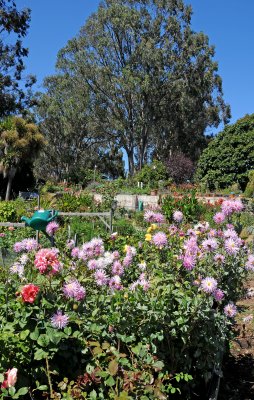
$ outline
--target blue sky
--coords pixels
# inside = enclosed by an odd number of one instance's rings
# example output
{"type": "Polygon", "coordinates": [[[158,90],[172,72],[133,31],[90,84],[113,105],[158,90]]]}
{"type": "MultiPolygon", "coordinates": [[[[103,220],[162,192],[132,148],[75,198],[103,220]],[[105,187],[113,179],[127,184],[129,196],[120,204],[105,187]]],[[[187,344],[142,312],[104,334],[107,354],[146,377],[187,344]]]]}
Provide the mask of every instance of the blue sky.
{"type": "MultiPolygon", "coordinates": [[[[231,105],[232,117],[231,122],[234,122],[246,114],[254,112],[253,96],[254,92],[254,25],[253,21],[254,11],[254,0],[188,0],[187,2],[193,6],[193,13],[192,26],[195,31],[202,31],[208,35],[211,44],[215,45],[216,53],[215,58],[219,65],[219,72],[223,80],[224,97],[226,102],[231,105]]],[[[76,35],[88,16],[97,9],[100,0],[16,0],[17,8],[29,7],[32,11],[31,27],[25,41],[30,50],[29,56],[26,60],[27,73],[35,74],[38,79],[38,89],[42,83],[44,77],[55,73],[55,64],[58,50],[65,46],[66,42],[76,35]]],[[[209,132],[215,132],[214,128],[209,132]]]]}

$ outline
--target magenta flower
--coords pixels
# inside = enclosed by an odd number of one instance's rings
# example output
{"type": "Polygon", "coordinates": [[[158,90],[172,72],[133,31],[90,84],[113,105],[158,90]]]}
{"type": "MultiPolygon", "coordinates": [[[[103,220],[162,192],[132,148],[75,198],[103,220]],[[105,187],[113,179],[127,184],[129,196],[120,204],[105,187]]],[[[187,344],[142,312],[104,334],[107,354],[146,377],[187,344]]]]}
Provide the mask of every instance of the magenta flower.
{"type": "Polygon", "coordinates": [[[219,302],[220,301],[224,298],[225,294],[224,293],[221,289],[216,289],[213,293],[213,295],[215,299],[215,300],[219,302]]]}
{"type": "Polygon", "coordinates": [[[157,233],[153,235],[152,240],[152,241],[156,247],[161,248],[162,248],[167,245],[167,237],[165,233],[163,232],[157,232],[157,233]]]}
{"type": "Polygon", "coordinates": [[[115,261],[114,262],[112,268],[112,273],[113,275],[117,275],[121,276],[124,272],[124,269],[121,263],[119,263],[121,262],[117,260],[115,261]]]}
{"type": "Polygon", "coordinates": [[[59,228],[59,224],[57,222],[53,221],[51,223],[50,221],[46,227],[46,233],[50,236],[52,237],[56,233],[59,228]]]}
{"type": "Polygon", "coordinates": [[[102,286],[107,285],[109,277],[107,276],[105,271],[101,269],[98,269],[94,274],[94,275],[97,285],[102,286]]]}
{"type": "Polygon", "coordinates": [[[183,265],[187,270],[191,270],[195,267],[196,261],[194,257],[189,255],[185,255],[183,259],[183,265]]]}
{"type": "Polygon", "coordinates": [[[201,245],[202,245],[203,248],[207,251],[213,251],[218,248],[218,244],[217,240],[213,238],[209,238],[209,239],[204,240],[201,245]]]}
{"type": "Polygon", "coordinates": [[[202,279],[201,284],[200,286],[202,290],[206,293],[210,294],[214,292],[217,288],[217,280],[211,277],[205,277],[207,278],[202,279]]]}
{"type": "Polygon", "coordinates": [[[225,306],[224,309],[224,314],[229,317],[234,317],[237,313],[237,308],[234,304],[234,303],[231,302],[225,306]]]}
{"type": "Polygon", "coordinates": [[[56,314],[54,314],[51,318],[51,323],[54,328],[62,329],[66,327],[68,323],[69,319],[68,315],[62,313],[62,311],[58,310],[56,314]]]}
{"type": "Polygon", "coordinates": [[[173,220],[178,223],[182,222],[184,216],[182,212],[178,210],[174,212],[173,215],[173,220]]]}
{"type": "Polygon", "coordinates": [[[213,218],[213,220],[214,220],[216,224],[220,224],[224,222],[226,217],[224,213],[220,212],[219,212],[215,214],[213,218]]]}

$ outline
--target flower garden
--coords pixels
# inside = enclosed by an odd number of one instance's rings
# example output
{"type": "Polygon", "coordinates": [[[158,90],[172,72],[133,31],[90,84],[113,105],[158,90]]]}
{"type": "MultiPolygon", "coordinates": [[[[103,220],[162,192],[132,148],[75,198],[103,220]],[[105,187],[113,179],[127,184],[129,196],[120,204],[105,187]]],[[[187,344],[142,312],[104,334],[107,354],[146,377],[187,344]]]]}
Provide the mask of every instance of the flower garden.
{"type": "MultiPolygon", "coordinates": [[[[61,233],[62,228],[54,221],[47,226],[48,236],[55,236],[56,247],[50,249],[49,242],[43,241],[39,246],[33,238],[23,238],[12,245],[16,260],[1,263],[0,298],[1,350],[0,365],[1,398],[54,399],[162,399],[175,398],[181,399],[206,398],[213,373],[219,368],[229,340],[237,311],[236,302],[242,295],[244,282],[249,271],[254,269],[254,252],[239,235],[239,222],[244,206],[240,199],[224,200],[210,222],[204,221],[191,223],[181,210],[165,207],[160,210],[145,210],[143,217],[143,228],[130,235],[108,234],[93,238],[78,246],[61,233]]],[[[0,238],[3,247],[8,234],[3,231],[0,238]]]]}

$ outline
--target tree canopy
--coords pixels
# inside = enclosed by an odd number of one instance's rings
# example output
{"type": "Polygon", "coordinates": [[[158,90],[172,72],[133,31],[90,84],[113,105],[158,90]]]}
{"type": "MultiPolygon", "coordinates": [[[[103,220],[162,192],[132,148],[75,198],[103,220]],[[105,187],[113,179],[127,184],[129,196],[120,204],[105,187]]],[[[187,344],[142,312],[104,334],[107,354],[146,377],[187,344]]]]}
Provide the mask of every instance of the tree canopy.
{"type": "Polygon", "coordinates": [[[177,149],[194,158],[198,155],[195,149],[202,147],[204,140],[204,132],[208,126],[216,126],[222,121],[227,122],[229,115],[229,108],[223,100],[222,83],[214,57],[214,47],[209,44],[208,38],[203,32],[195,33],[191,27],[191,7],[185,5],[182,0],[104,0],[100,5],[97,12],[90,17],[77,36],[73,39],[59,52],[57,64],[59,74],[66,74],[75,78],[79,88],[83,87],[89,89],[90,115],[94,129],[110,142],[127,152],[130,173],[133,174],[136,166],[140,168],[155,155],[157,159],[167,158],[170,151],[177,149]]]}
{"type": "Polygon", "coordinates": [[[28,54],[28,49],[23,46],[22,39],[27,33],[30,21],[30,10],[28,9],[18,10],[14,1],[12,0],[0,0],[0,118],[15,112],[23,110],[30,105],[31,94],[28,90],[35,81],[34,76],[28,76],[22,87],[19,84],[25,67],[23,60],[28,54]]]}
{"type": "Polygon", "coordinates": [[[224,130],[217,135],[209,144],[207,148],[203,152],[199,160],[196,175],[196,179],[207,184],[211,190],[218,186],[224,188],[238,182],[242,189],[244,189],[248,181],[248,175],[250,170],[254,169],[254,114],[250,115],[247,115],[243,118],[238,120],[235,124],[226,126],[224,130]]]}

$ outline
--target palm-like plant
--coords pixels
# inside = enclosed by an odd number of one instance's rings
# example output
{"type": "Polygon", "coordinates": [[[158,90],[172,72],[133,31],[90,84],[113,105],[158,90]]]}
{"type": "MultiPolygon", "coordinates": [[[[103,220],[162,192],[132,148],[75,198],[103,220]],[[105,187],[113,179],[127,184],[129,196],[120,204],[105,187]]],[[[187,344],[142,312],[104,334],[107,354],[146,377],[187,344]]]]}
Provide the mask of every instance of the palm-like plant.
{"type": "Polygon", "coordinates": [[[9,200],[10,198],[12,183],[14,177],[18,169],[21,168],[23,163],[29,159],[32,160],[34,159],[45,142],[44,138],[35,124],[26,121],[20,117],[9,117],[0,122],[0,171],[7,180],[7,184],[5,200],[9,200]]]}

